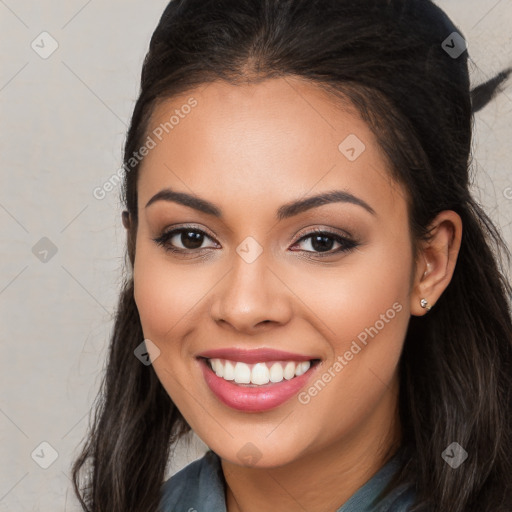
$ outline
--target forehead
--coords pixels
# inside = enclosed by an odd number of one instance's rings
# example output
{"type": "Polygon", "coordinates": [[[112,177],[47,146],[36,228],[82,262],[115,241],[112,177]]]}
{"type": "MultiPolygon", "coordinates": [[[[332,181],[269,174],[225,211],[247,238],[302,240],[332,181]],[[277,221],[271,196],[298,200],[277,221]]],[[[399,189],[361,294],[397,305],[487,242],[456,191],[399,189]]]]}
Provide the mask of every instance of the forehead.
{"type": "Polygon", "coordinates": [[[150,197],[166,186],[203,196],[228,199],[225,191],[247,204],[269,202],[272,198],[279,202],[314,192],[341,187],[373,198],[374,202],[383,203],[399,189],[390,177],[388,162],[370,129],[352,106],[313,84],[293,77],[282,77],[253,84],[234,85],[221,81],[211,83],[163,101],[154,110],[147,133],[155,144],[142,161],[138,183],[139,207],[143,206],[150,197]]]}

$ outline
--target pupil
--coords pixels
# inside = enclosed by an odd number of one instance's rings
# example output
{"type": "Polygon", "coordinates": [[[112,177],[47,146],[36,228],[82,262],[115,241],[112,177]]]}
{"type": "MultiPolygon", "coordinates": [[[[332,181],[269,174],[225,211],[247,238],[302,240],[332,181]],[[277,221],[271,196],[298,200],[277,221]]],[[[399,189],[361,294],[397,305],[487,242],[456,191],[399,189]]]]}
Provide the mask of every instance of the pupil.
{"type": "Polygon", "coordinates": [[[184,247],[188,249],[196,249],[202,246],[204,236],[200,233],[190,231],[186,232],[182,232],[181,237],[181,241],[184,247]]]}
{"type": "Polygon", "coordinates": [[[331,237],[321,235],[317,235],[312,238],[312,246],[315,251],[328,251],[332,249],[332,246],[334,242],[331,237]]]}

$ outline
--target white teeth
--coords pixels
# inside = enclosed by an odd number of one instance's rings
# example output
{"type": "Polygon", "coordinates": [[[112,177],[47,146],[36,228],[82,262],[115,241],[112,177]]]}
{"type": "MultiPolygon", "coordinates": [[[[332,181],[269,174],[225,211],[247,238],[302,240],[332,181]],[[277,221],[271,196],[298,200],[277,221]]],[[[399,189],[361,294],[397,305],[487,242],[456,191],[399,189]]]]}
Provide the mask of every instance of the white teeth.
{"type": "Polygon", "coordinates": [[[271,368],[270,371],[270,381],[275,383],[277,382],[281,382],[283,379],[283,369],[282,365],[278,363],[274,363],[271,368]]]}
{"type": "Polygon", "coordinates": [[[292,362],[288,362],[290,363],[287,363],[284,369],[284,378],[288,380],[292,379],[295,376],[296,364],[292,362]]]}
{"type": "Polygon", "coordinates": [[[223,377],[224,371],[224,367],[218,359],[211,359],[212,367],[217,376],[222,377],[223,377]]]}
{"type": "Polygon", "coordinates": [[[251,370],[247,364],[241,362],[237,362],[235,366],[234,373],[234,379],[236,383],[242,383],[247,384],[251,382],[251,370]]]}
{"type": "Polygon", "coordinates": [[[299,376],[305,373],[310,367],[310,361],[304,361],[297,365],[297,367],[295,371],[295,375],[298,376],[299,376]]]}
{"type": "Polygon", "coordinates": [[[234,381],[239,384],[243,384],[264,385],[270,382],[275,383],[281,382],[285,379],[290,380],[297,376],[303,375],[309,369],[311,365],[310,361],[296,362],[291,361],[285,362],[261,362],[251,365],[241,362],[237,362],[215,358],[209,360],[212,368],[216,375],[229,381],[234,381]]]}
{"type": "Polygon", "coordinates": [[[267,384],[270,379],[270,372],[267,366],[263,363],[256,363],[251,372],[251,383],[259,385],[267,384]]]}
{"type": "MultiPolygon", "coordinates": [[[[226,380],[234,380],[235,378],[234,366],[233,365],[230,361],[225,361],[223,375],[222,377],[226,380]]],[[[222,363],[217,358],[218,364],[222,366],[222,363]]]]}

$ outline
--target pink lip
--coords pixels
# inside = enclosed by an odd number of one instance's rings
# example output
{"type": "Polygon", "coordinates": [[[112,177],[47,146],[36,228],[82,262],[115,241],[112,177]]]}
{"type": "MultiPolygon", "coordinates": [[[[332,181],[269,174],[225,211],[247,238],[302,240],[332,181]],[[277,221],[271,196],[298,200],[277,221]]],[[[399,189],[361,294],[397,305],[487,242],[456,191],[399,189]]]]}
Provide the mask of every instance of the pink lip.
{"type": "MultiPolygon", "coordinates": [[[[205,359],[197,359],[206,382],[210,389],[220,401],[231,408],[246,412],[262,412],[279,406],[298,393],[301,388],[305,386],[315,373],[319,364],[314,365],[305,373],[290,380],[284,380],[279,383],[271,383],[264,385],[255,387],[240,385],[217,376],[209,366],[205,359]]],[[[276,355],[274,352],[271,356],[273,361],[276,355]]]]}
{"type": "Polygon", "coordinates": [[[249,364],[260,362],[273,361],[295,361],[300,362],[315,359],[319,359],[318,356],[304,355],[267,348],[262,348],[249,350],[237,348],[223,348],[205,351],[196,356],[210,359],[217,358],[243,362],[249,364]]]}

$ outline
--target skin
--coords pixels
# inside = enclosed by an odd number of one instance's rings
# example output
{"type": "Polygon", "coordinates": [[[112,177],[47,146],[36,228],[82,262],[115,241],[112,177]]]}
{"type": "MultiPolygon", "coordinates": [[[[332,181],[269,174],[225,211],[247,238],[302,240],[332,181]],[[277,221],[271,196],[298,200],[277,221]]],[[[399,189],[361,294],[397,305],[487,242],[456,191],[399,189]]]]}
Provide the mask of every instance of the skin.
{"type": "MultiPolygon", "coordinates": [[[[442,212],[432,224],[433,237],[413,254],[404,189],[390,178],[389,165],[372,132],[355,111],[308,82],[288,76],[241,86],[218,81],[165,101],[154,110],[150,131],[166,120],[193,95],[199,104],[145,156],[138,182],[138,217],[134,269],[135,298],[145,337],[158,346],[161,354],[152,362],[160,381],[194,431],[222,459],[228,512],[271,510],[332,511],[339,507],[382,467],[399,445],[401,435],[397,409],[398,364],[410,316],[428,313],[419,304],[423,297],[433,306],[451,280],[463,232],[459,216],[451,211],[442,212]],[[206,349],[226,347],[269,347],[304,354],[312,354],[322,360],[315,374],[321,377],[350,347],[353,340],[397,303],[402,308],[307,405],[294,398],[267,412],[247,413],[232,409],[220,402],[206,385],[195,356],[206,349]],[[355,204],[340,202],[323,205],[278,222],[275,211],[285,203],[330,190],[347,190],[370,205],[374,214],[355,204]],[[188,256],[175,255],[153,241],[165,231],[190,224],[206,233],[201,249],[188,249],[188,256]],[[224,212],[221,219],[174,202],[157,201],[145,208],[148,200],[165,187],[195,195],[216,204],[224,212]],[[333,238],[329,257],[312,246],[312,238],[301,239],[317,227],[345,236],[347,231],[359,245],[345,252],[334,253],[341,246],[333,238]],[[367,146],[355,161],[349,161],[337,147],[350,134],[355,134],[367,146]],[[235,249],[250,235],[264,250],[252,264],[241,258],[235,249]],[[236,455],[248,443],[255,445],[258,455],[250,466],[236,455]]],[[[174,246],[187,251],[179,234],[171,239],[174,246]]]]}

